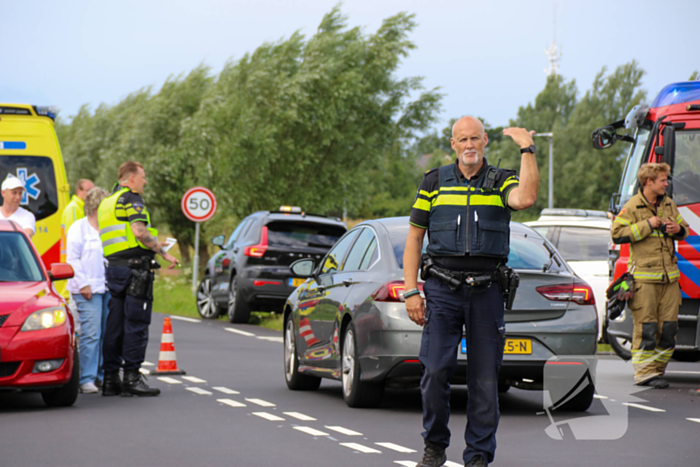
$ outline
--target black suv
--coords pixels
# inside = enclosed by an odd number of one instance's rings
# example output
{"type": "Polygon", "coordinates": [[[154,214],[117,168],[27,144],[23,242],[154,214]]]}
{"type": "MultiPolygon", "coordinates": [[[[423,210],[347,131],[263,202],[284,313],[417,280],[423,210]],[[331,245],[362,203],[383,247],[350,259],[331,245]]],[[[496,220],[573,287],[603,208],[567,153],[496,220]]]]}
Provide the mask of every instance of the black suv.
{"type": "Polygon", "coordinates": [[[222,249],[208,261],[206,271],[197,291],[197,308],[203,318],[216,318],[226,310],[231,323],[247,323],[251,311],[282,311],[286,299],[304,279],[294,278],[288,265],[301,258],[313,258],[318,264],[326,253],[347,230],[345,225],[338,219],[319,215],[303,213],[300,208],[282,206],[279,211],[262,211],[251,214],[242,221],[226,241],[224,235],[212,238],[212,243],[222,249]]]}

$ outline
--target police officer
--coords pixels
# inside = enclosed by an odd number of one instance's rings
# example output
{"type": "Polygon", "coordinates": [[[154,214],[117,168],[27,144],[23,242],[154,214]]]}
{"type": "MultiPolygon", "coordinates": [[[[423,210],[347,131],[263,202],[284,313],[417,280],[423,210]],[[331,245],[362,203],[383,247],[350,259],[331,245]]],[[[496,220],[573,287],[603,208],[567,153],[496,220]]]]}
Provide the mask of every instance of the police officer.
{"type": "Polygon", "coordinates": [[[111,296],[103,346],[104,378],[102,396],[111,396],[121,394],[125,396],[158,396],[160,389],[150,388],[144,381],[139,369],[144,359],[148,338],[148,329],[151,319],[153,270],[156,265],[154,259],[156,252],[173,267],[178,263],[177,259],[166,252],[157,240],[157,230],[150,227],[150,216],[141,198],[146,182],[145,174],[142,164],[128,160],[120,166],[118,172],[119,185],[114,194],[103,200],[99,207],[98,216],[102,245],[108,264],[105,276],[111,296]],[[124,384],[120,380],[119,371],[123,360],[124,384]]]}
{"type": "Polygon", "coordinates": [[[489,165],[483,154],[489,139],[480,120],[469,116],[459,119],[453,126],[451,144],[457,155],[456,163],[426,172],[411,212],[409,230],[404,257],[406,309],[411,320],[423,327],[420,360],[424,370],[421,385],[425,450],[419,467],[434,467],[443,465],[446,460],[445,449],[450,442],[449,419],[450,381],[457,368],[457,349],[462,336],[462,327],[466,326],[468,365],[468,386],[467,421],[463,459],[466,466],[484,466],[493,461],[496,445],[495,435],[499,419],[498,398],[498,375],[503,355],[505,333],[503,292],[497,281],[497,272],[504,269],[509,249],[509,231],[510,211],[528,208],[534,204],[538,193],[539,179],[532,136],[534,132],[521,128],[507,128],[502,132],[521,147],[521,181],[512,170],[497,169],[489,165]],[[440,271],[440,279],[435,275],[428,276],[424,284],[427,307],[416,288],[423,241],[427,228],[429,241],[427,252],[435,271],[440,271]],[[445,277],[451,277],[453,282],[445,283],[445,277]]]}

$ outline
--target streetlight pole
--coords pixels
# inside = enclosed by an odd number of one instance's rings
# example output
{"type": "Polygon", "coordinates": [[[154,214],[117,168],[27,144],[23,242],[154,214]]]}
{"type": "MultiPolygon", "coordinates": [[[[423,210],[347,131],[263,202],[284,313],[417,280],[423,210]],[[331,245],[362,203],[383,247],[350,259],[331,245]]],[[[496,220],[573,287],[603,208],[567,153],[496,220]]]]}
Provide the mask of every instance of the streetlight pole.
{"type": "Polygon", "coordinates": [[[553,208],[553,150],[553,138],[554,134],[551,132],[547,133],[537,133],[533,136],[538,136],[545,137],[549,138],[549,156],[548,179],[548,208],[553,208]]]}

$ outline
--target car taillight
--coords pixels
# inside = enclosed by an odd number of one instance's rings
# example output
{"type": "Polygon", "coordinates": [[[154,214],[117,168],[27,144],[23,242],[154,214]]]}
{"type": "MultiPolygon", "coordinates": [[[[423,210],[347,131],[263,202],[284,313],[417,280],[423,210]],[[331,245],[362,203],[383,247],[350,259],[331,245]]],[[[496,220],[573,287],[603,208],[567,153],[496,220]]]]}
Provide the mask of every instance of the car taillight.
{"type": "Polygon", "coordinates": [[[267,280],[253,280],[253,285],[257,287],[259,286],[270,285],[281,285],[281,281],[267,280]]]}
{"type": "MultiPolygon", "coordinates": [[[[403,295],[405,287],[404,281],[393,281],[383,285],[372,295],[373,301],[384,302],[405,302],[403,295]]],[[[421,292],[423,289],[423,283],[418,283],[417,286],[421,292]]]]}
{"type": "Polygon", "coordinates": [[[262,226],[261,237],[259,244],[248,246],[244,249],[244,255],[251,257],[262,257],[265,253],[268,248],[268,230],[267,226],[262,226]]]}
{"type": "Polygon", "coordinates": [[[536,291],[549,300],[558,301],[571,301],[581,305],[595,305],[595,299],[592,289],[589,285],[580,283],[575,283],[573,284],[567,284],[548,286],[541,286],[536,288],[536,291]]]}

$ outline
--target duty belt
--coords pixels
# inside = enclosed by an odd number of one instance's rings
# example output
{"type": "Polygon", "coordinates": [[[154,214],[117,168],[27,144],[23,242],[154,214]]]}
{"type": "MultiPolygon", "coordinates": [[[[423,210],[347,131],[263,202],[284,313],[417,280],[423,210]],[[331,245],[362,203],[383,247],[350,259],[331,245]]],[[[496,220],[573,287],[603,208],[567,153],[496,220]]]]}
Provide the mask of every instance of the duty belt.
{"type": "Polygon", "coordinates": [[[127,267],[131,269],[141,269],[148,270],[159,269],[160,267],[159,263],[158,263],[148,256],[145,256],[140,258],[122,259],[113,259],[115,260],[108,259],[108,266],[113,267],[127,267]]]}
{"type": "Polygon", "coordinates": [[[471,287],[479,287],[490,284],[492,282],[498,281],[498,270],[487,271],[483,272],[473,272],[453,271],[441,268],[433,264],[429,269],[428,274],[432,275],[448,285],[454,290],[458,289],[462,284],[466,284],[471,287]]]}

